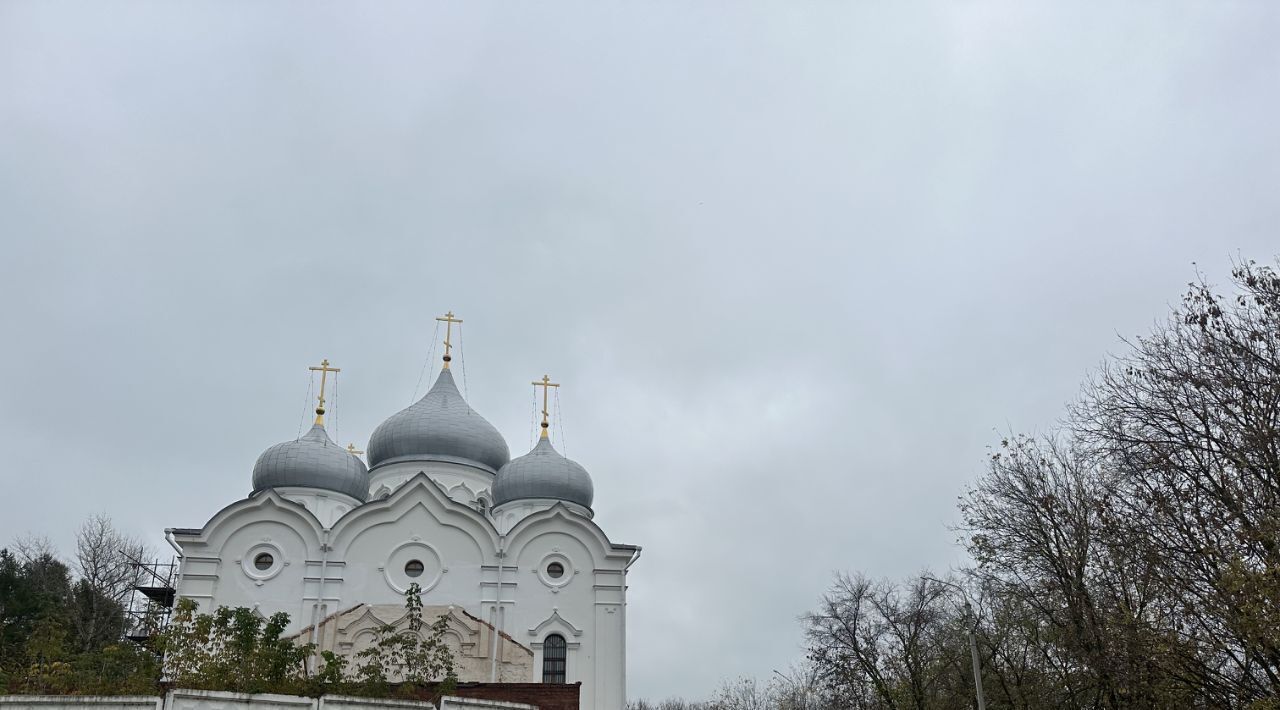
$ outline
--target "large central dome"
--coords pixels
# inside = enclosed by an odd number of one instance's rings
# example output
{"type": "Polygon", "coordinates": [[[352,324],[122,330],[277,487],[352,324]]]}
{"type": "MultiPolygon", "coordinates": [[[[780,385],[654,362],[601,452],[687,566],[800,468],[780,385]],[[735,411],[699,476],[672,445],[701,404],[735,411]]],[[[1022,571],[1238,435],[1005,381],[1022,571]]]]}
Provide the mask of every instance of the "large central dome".
{"type": "Polygon", "coordinates": [[[443,369],[432,388],[417,402],[386,420],[373,432],[368,445],[368,458],[370,467],[403,461],[438,461],[467,464],[494,473],[510,460],[509,447],[497,430],[466,403],[456,385],[450,370],[443,369]]]}

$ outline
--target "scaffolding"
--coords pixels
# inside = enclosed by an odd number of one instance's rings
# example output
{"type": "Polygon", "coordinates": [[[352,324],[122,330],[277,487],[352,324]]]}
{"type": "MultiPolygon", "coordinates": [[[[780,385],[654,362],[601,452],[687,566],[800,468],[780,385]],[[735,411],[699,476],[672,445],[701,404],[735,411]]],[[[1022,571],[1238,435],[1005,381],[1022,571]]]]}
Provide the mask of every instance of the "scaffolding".
{"type": "Polygon", "coordinates": [[[171,558],[167,563],[160,560],[147,561],[136,559],[124,553],[129,562],[134,582],[126,607],[127,623],[125,638],[149,649],[154,636],[166,627],[175,602],[178,565],[176,558],[171,558]]]}

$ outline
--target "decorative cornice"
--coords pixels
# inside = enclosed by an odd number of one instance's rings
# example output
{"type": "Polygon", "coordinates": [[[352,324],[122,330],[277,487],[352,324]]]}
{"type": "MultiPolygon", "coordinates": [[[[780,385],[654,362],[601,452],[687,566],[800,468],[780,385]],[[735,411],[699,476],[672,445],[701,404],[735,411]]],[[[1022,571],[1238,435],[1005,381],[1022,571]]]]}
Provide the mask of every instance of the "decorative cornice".
{"type": "Polygon", "coordinates": [[[557,624],[570,632],[573,636],[578,637],[583,636],[583,631],[570,623],[559,614],[558,609],[554,609],[551,615],[535,627],[528,630],[529,637],[540,637],[546,629],[557,624]]]}

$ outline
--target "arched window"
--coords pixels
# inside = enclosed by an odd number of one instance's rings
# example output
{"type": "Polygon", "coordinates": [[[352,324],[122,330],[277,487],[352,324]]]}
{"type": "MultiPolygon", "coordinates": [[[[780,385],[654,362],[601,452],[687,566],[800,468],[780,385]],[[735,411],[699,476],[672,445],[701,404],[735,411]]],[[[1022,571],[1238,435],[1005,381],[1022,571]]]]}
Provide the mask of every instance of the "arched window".
{"type": "Polygon", "coordinates": [[[554,633],[545,638],[543,646],[543,660],[542,683],[557,683],[562,684],[566,682],[566,669],[567,647],[564,637],[554,633]]]}

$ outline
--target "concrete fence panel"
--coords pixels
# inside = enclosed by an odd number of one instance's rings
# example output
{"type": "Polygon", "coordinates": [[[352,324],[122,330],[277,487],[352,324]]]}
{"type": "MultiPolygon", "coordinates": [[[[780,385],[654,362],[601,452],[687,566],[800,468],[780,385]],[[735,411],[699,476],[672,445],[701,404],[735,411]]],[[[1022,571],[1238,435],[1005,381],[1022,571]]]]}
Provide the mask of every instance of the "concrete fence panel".
{"type": "Polygon", "coordinates": [[[312,698],[288,695],[266,694],[246,694],[216,691],[174,689],[167,694],[164,700],[162,710],[317,710],[317,701],[312,698]]]}
{"type": "Polygon", "coordinates": [[[435,710],[436,706],[430,702],[396,699],[379,699],[345,696],[327,695],[320,698],[318,710],[435,710]]]}
{"type": "MultiPolygon", "coordinates": [[[[245,694],[216,691],[173,689],[162,698],[154,696],[78,696],[0,695],[0,710],[436,710],[436,705],[428,702],[396,699],[379,699],[343,696],[324,696],[318,699],[298,696],[269,694],[245,694]]],[[[540,710],[536,705],[485,698],[446,696],[440,700],[439,710],[540,710]]],[[[504,686],[491,686],[490,691],[494,688],[505,690],[504,686]]]]}
{"type": "Polygon", "coordinates": [[[30,695],[0,695],[0,710],[161,710],[161,699],[156,696],[74,696],[60,695],[52,696],[30,695]]]}
{"type": "Polygon", "coordinates": [[[446,696],[441,698],[439,710],[538,710],[535,706],[526,704],[494,700],[446,696]]]}

